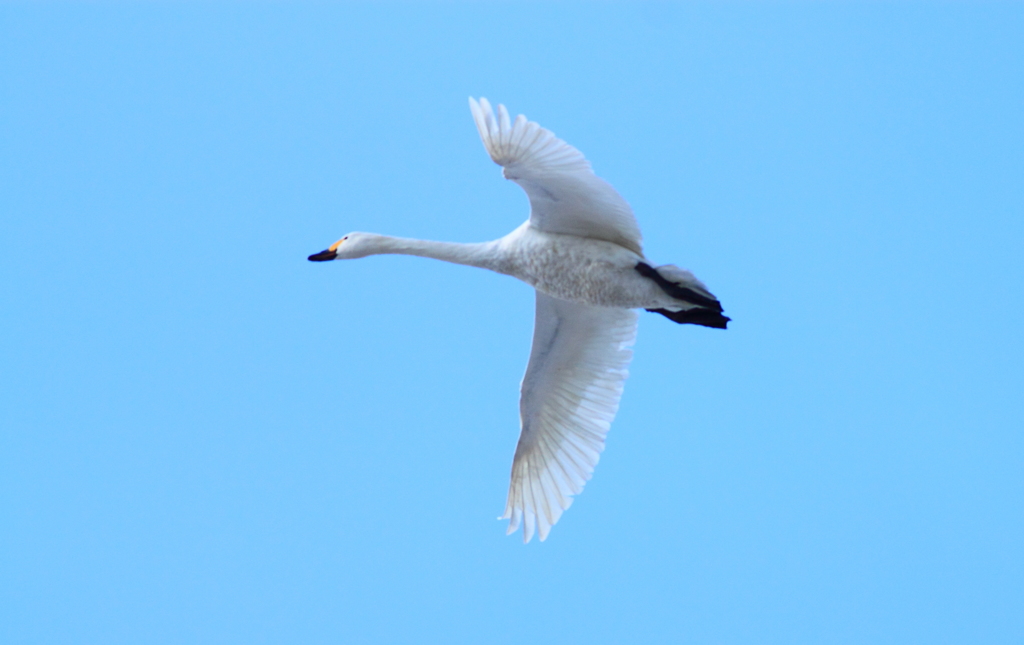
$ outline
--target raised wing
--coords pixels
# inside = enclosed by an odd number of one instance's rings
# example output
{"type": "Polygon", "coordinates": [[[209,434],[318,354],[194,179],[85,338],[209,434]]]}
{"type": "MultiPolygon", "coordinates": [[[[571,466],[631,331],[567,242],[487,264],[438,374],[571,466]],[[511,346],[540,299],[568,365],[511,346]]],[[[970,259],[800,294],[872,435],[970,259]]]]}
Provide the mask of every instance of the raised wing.
{"type": "Polygon", "coordinates": [[[532,351],[521,389],[521,432],[513,463],[507,505],[502,519],[509,519],[508,534],[524,523],[524,542],[529,542],[536,529],[542,541],[589,479],[604,447],[605,437],[618,408],[636,336],[638,313],[632,310],[591,306],[557,299],[537,291],[536,296],[536,318],[532,351]]]}
{"type": "Polygon", "coordinates": [[[519,184],[527,192],[531,205],[530,224],[545,232],[567,234],[613,242],[642,255],[640,229],[629,205],[609,184],[594,174],[589,163],[579,151],[521,114],[512,123],[505,107],[499,104],[497,116],[485,97],[478,102],[470,97],[470,107],[483,143],[492,160],[503,167],[503,176],[519,184]]]}

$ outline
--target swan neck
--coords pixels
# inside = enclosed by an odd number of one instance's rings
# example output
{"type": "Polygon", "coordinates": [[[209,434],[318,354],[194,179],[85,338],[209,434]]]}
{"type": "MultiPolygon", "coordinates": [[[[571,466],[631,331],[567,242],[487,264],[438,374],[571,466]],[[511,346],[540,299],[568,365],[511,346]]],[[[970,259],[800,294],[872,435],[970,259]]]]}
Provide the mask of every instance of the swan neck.
{"type": "Polygon", "coordinates": [[[380,236],[377,252],[381,254],[394,254],[409,255],[430,258],[463,265],[492,269],[495,268],[497,248],[496,242],[474,243],[458,243],[380,236]]]}

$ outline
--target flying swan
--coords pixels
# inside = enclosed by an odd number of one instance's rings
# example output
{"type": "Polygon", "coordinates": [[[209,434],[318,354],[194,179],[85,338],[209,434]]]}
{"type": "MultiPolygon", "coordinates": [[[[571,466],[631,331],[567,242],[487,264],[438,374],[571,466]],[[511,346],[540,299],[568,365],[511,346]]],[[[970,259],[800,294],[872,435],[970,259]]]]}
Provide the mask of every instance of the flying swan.
{"type": "Polygon", "coordinates": [[[486,269],[518,278],[536,289],[536,318],[530,359],[521,386],[521,432],[513,460],[507,504],[502,519],[509,519],[508,534],[524,524],[524,542],[530,542],[536,530],[542,542],[590,477],[603,449],[606,435],[617,412],[637,332],[638,308],[658,313],[676,322],[725,329],[728,321],[717,298],[690,272],[672,265],[653,266],[642,253],[640,229],[629,205],[608,183],[596,176],[582,153],[521,114],[512,122],[504,105],[498,105],[496,115],[487,99],[469,99],[470,109],[487,153],[503,170],[504,177],[518,183],[528,195],[531,208],[529,219],[509,234],[494,241],[470,244],[417,240],[359,232],[349,233],[320,253],[309,256],[310,261],[353,259],[379,254],[401,254],[425,257],[486,269]]]}

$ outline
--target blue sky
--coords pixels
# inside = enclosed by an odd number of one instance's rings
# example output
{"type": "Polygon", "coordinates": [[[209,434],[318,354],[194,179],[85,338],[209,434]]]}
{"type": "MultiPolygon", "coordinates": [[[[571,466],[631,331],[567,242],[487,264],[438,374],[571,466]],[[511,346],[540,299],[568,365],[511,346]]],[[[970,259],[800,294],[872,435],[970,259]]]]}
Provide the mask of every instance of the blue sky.
{"type": "Polygon", "coordinates": [[[1024,4],[440,4],[436,5],[26,4],[0,6],[0,564],[0,640],[11,643],[965,643],[1024,641],[1024,288],[1024,118],[1024,4]],[[416,258],[384,257],[314,266],[304,258],[352,230],[467,242],[498,238],[526,218],[527,200],[483,152],[465,103],[470,94],[505,103],[578,146],[636,210],[652,261],[690,267],[720,297],[734,322],[724,334],[645,314],[623,403],[595,477],[543,544],[505,536],[501,514],[518,427],[517,394],[532,335],[532,290],[509,278],[416,258]]]}

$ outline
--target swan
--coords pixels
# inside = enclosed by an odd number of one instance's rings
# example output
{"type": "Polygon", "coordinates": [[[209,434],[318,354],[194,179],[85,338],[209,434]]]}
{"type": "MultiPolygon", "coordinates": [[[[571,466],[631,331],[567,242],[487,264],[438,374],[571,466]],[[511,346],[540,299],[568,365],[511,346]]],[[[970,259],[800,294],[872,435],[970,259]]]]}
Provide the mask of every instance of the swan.
{"type": "Polygon", "coordinates": [[[413,255],[477,267],[518,278],[536,289],[535,331],[529,361],[521,386],[521,432],[514,455],[506,507],[501,519],[509,519],[507,535],[522,527],[525,544],[537,533],[542,542],[593,473],[620,402],[637,332],[638,308],[658,313],[677,323],[726,329],[728,321],[717,298],[691,272],[672,265],[653,266],[643,254],[639,226],[629,205],[609,184],[596,176],[582,153],[521,114],[513,122],[503,104],[494,111],[487,99],[469,99],[469,106],[484,146],[493,161],[503,168],[503,177],[519,184],[528,195],[531,211],[528,220],[503,238],[487,242],[466,244],[402,238],[359,232],[348,233],[325,250],[307,257],[314,262],[359,258],[381,254],[413,255]]]}

